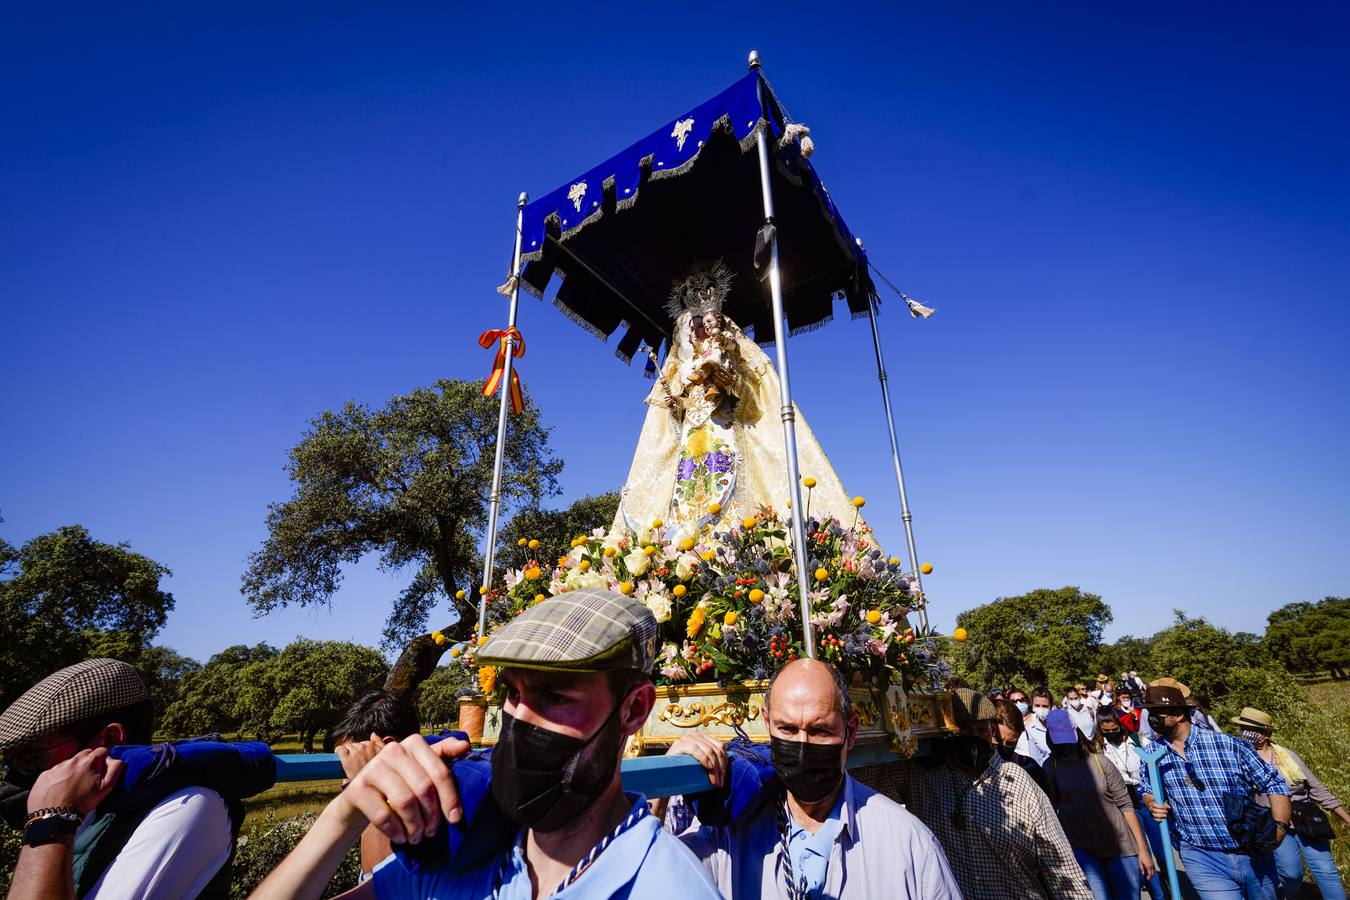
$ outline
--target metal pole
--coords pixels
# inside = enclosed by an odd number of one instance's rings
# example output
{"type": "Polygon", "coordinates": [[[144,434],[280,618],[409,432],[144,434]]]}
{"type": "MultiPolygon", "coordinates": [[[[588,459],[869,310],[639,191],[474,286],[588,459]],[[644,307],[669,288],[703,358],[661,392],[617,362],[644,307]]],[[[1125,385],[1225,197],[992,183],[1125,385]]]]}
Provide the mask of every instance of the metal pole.
{"type": "MultiPolygon", "coordinates": [[[[771,253],[769,274],[778,374],[780,386],[780,413],[783,426],[788,472],[793,545],[798,577],[803,634],[803,646],[806,657],[816,658],[815,639],[810,621],[811,613],[807,548],[802,510],[801,485],[795,430],[795,412],[791,396],[786,343],[784,310],[777,238],[775,234],[770,247],[771,253]]],[[[771,225],[774,220],[774,212],[767,141],[768,125],[757,137],[757,145],[765,221],[771,225]]],[[[758,52],[752,51],[749,60],[750,71],[758,70],[761,64],[758,52]]],[[[766,105],[764,83],[761,78],[758,89],[762,108],[766,105]]]]}
{"type": "MultiPolygon", "coordinates": [[[[876,358],[877,368],[891,448],[892,460],[900,498],[903,525],[912,573],[921,592],[923,588],[913,534],[911,513],[908,504],[888,384],[888,377],[885,367],[875,312],[875,297],[869,297],[869,320],[876,358]]],[[[925,609],[919,609],[920,628],[928,630],[928,618],[925,609]]],[[[857,239],[859,249],[864,248],[861,239],[857,239]]]]}
{"type": "MultiPolygon", "coordinates": [[[[491,586],[504,462],[504,452],[509,409],[509,393],[513,363],[514,336],[509,334],[504,340],[505,357],[503,374],[500,385],[500,403],[492,485],[489,497],[489,513],[484,554],[484,570],[479,602],[478,633],[480,639],[486,632],[486,591],[491,586]]],[[[513,260],[510,276],[513,280],[509,309],[507,329],[516,327],[519,293],[519,275],[523,235],[523,210],[528,201],[528,195],[522,192],[519,197],[513,260]]]]}

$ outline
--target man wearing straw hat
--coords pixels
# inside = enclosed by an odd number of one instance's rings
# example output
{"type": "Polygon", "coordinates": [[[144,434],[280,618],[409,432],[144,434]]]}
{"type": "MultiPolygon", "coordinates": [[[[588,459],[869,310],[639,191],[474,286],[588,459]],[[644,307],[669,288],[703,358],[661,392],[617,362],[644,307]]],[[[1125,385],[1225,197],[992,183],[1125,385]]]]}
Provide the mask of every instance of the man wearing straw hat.
{"type": "MultiPolygon", "coordinates": [[[[421,860],[398,853],[375,870],[371,879],[344,896],[364,898],[420,897],[515,900],[556,895],[577,900],[679,896],[696,900],[720,897],[699,861],[649,813],[645,797],[623,792],[619,764],[625,738],[640,729],[656,700],[650,677],[655,655],[658,624],[642,603],[606,590],[585,588],[567,592],[530,608],[493,635],[477,654],[480,664],[497,666],[507,687],[500,738],[491,755],[491,802],[519,827],[514,839],[471,865],[452,865],[445,850],[421,860]]],[[[470,829],[449,762],[469,753],[468,743],[448,738],[431,746],[418,734],[385,746],[325,809],[307,835],[252,896],[266,898],[318,898],[353,841],[369,822],[385,833],[394,845],[451,844],[450,837],[472,839],[485,813],[481,803],[470,829]]]]}
{"type": "Polygon", "coordinates": [[[1261,758],[1251,745],[1226,734],[1193,726],[1191,704],[1178,686],[1154,683],[1146,689],[1144,702],[1150,724],[1168,751],[1157,762],[1158,774],[1167,803],[1158,803],[1147,786],[1150,780],[1142,762],[1138,790],[1145,806],[1157,821],[1169,820],[1179,841],[1179,852],[1189,879],[1202,899],[1246,897],[1273,900],[1279,895],[1273,849],[1289,832],[1291,811],[1288,785],[1277,769],[1261,758]],[[1274,826],[1268,837],[1258,820],[1251,834],[1235,834],[1230,825],[1249,822],[1245,809],[1233,809],[1254,794],[1265,794],[1274,826]]]}
{"type": "Polygon", "coordinates": [[[1301,888],[1303,863],[1307,862],[1324,900],[1345,900],[1346,893],[1331,853],[1329,842],[1334,833],[1324,811],[1332,813],[1350,825],[1350,814],[1335,795],[1317,778],[1295,752],[1271,741],[1275,728],[1272,716],[1262,710],[1247,707],[1229,721],[1239,728],[1242,739],[1252,745],[1261,759],[1276,767],[1290,788],[1293,830],[1275,851],[1275,862],[1288,899],[1297,897],[1301,888]]]}

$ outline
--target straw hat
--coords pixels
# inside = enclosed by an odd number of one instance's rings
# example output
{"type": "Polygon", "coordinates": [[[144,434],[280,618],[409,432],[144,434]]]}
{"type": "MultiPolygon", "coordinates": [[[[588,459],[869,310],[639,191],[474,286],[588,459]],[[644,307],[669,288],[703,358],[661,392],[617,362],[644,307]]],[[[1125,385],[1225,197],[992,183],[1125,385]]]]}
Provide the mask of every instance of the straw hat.
{"type": "Polygon", "coordinates": [[[1271,715],[1259,709],[1244,706],[1239,716],[1229,719],[1232,724],[1251,729],[1272,732],[1274,731],[1273,719],[1271,715]]]}

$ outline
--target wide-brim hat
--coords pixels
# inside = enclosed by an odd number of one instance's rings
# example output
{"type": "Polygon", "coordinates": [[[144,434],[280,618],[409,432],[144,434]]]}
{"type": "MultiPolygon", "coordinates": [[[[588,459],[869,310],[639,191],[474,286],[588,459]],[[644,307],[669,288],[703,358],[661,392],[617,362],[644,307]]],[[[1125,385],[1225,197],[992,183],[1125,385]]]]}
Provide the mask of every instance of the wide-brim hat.
{"type": "Polygon", "coordinates": [[[1145,690],[1142,706],[1146,708],[1187,708],[1191,705],[1186,694],[1182,690],[1180,685],[1171,679],[1165,679],[1174,683],[1170,684],[1151,683],[1145,690]]]}
{"type": "Polygon", "coordinates": [[[1238,716],[1230,719],[1230,723],[1246,728],[1265,731],[1274,731],[1273,719],[1270,714],[1256,708],[1244,707],[1238,716]]]}
{"type": "Polygon", "coordinates": [[[563,672],[595,672],[638,670],[650,674],[655,660],[658,637],[658,625],[652,612],[643,603],[615,592],[599,588],[580,588],[563,593],[531,607],[493,634],[476,655],[479,664],[563,672]]]}

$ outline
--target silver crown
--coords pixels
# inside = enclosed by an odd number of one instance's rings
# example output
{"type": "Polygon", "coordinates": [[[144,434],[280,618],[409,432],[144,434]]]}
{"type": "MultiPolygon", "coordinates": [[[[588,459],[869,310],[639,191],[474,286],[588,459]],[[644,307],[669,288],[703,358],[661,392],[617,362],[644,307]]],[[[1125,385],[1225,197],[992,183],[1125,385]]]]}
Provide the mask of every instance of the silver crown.
{"type": "Polygon", "coordinates": [[[666,309],[673,320],[686,311],[696,315],[720,311],[730,291],[733,273],[723,261],[719,260],[711,266],[674,283],[666,309]]]}

